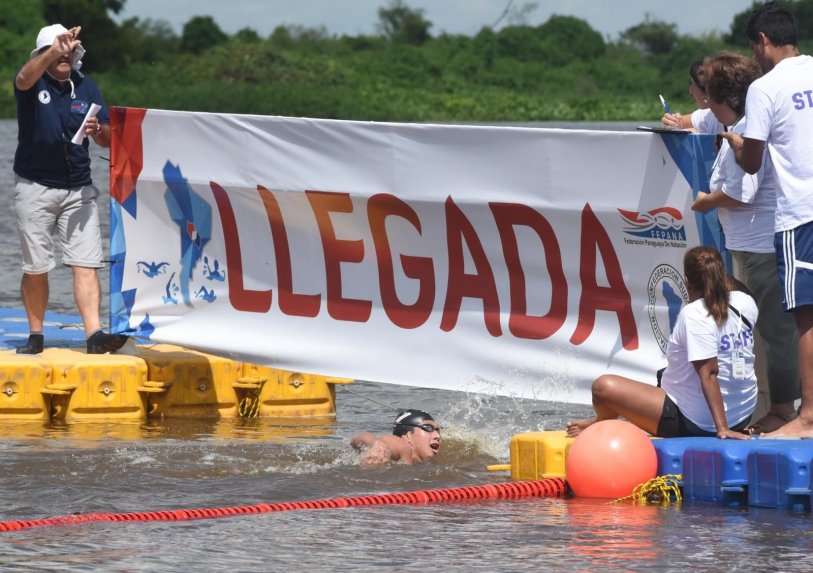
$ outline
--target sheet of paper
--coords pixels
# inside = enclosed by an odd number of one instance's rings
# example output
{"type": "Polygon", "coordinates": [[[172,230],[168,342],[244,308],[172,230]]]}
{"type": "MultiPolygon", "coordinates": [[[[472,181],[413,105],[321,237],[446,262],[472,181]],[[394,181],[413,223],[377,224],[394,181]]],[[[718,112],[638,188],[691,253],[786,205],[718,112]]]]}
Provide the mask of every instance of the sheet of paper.
{"type": "Polygon", "coordinates": [[[88,120],[93,117],[97,115],[101,108],[98,104],[92,103],[88,112],[83,120],[81,125],[72,139],[71,142],[78,145],[81,144],[84,138],[86,125],[88,120]]]}

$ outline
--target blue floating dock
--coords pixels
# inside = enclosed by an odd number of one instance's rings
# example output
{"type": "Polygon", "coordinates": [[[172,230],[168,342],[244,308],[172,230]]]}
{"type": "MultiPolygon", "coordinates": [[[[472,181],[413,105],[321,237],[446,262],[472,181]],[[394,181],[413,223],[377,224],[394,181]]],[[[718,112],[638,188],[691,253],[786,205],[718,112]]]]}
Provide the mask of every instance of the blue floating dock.
{"type": "Polygon", "coordinates": [[[683,474],[682,488],[684,499],[719,503],[729,506],[746,506],[781,508],[802,511],[811,510],[811,468],[813,464],[813,440],[791,439],[774,439],[726,440],[696,437],[660,439],[652,440],[658,456],[658,475],[683,474]]]}
{"type": "MultiPolygon", "coordinates": [[[[720,439],[713,437],[651,439],[658,460],[657,474],[661,476],[670,475],[682,475],[682,480],[678,482],[685,500],[722,504],[728,506],[748,506],[810,511],[813,499],[813,439],[781,439],[753,438],[748,440],[720,439]]],[[[566,458],[575,439],[566,436],[565,431],[540,431],[514,435],[511,441],[511,465],[490,466],[492,470],[510,470],[512,479],[527,480],[542,479],[546,477],[566,477],[566,458]]]]}
{"type": "MultiPolygon", "coordinates": [[[[80,317],[50,312],[46,312],[43,332],[45,339],[45,347],[73,348],[86,346],[86,339],[84,329],[80,317]]],[[[0,307],[0,350],[15,349],[24,345],[28,339],[29,328],[25,311],[20,309],[0,307]]]]}

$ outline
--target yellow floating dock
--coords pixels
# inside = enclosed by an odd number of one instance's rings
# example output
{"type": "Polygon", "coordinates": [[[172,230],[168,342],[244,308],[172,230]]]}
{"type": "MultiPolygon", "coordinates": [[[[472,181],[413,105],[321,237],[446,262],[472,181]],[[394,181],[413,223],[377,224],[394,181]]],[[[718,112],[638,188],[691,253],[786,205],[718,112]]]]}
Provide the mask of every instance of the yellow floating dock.
{"type": "Polygon", "coordinates": [[[568,438],[565,431],[542,431],[538,432],[530,432],[514,435],[510,443],[511,473],[512,480],[535,480],[554,477],[565,477],[566,471],[566,456],[575,438],[568,438]]]}
{"type": "Polygon", "coordinates": [[[335,417],[335,384],[349,384],[354,380],[287,371],[230,360],[174,346],[160,345],[136,346],[136,355],[122,354],[88,355],[80,348],[48,348],[40,355],[18,355],[12,350],[0,351],[0,420],[40,420],[47,421],[142,420],[157,418],[244,418],[265,417],[284,418],[335,417]]]}

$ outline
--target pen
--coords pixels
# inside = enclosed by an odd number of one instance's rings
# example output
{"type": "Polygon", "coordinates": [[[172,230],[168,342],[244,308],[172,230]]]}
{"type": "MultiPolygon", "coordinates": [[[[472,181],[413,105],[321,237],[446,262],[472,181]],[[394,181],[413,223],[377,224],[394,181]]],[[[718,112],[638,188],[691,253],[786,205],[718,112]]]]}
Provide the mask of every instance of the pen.
{"type": "Polygon", "coordinates": [[[659,94],[659,97],[662,104],[665,110],[668,114],[672,114],[672,112],[668,104],[662,95],[659,94]]]}

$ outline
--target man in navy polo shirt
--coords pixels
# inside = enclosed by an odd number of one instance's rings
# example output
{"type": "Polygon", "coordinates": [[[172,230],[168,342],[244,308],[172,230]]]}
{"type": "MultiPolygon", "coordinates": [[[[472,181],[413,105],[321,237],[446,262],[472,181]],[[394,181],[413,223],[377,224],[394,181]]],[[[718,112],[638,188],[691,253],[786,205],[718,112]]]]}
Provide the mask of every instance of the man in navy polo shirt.
{"type": "Polygon", "coordinates": [[[48,272],[55,267],[53,235],[59,235],[64,263],[72,268],[74,296],[86,331],[88,353],[98,354],[118,350],[128,337],[104,333],[100,323],[100,289],[96,270],[104,265],[96,200],[99,191],[92,185],[88,136],[101,146],[110,147],[110,136],[108,111],[97,85],[79,72],[84,49],[77,38],[81,28],[66,29],[60,23],[42,28],[37,38],[35,49],[14,79],[19,132],[14,164],[15,180],[14,205],[23,256],[22,298],[29,322],[30,334],[26,344],[17,349],[17,353],[34,354],[42,352],[44,343],[42,329],[49,294],[48,272]],[[79,144],[71,141],[88,116],[79,144]],[[91,118],[88,113],[94,103],[102,108],[91,118]]]}

